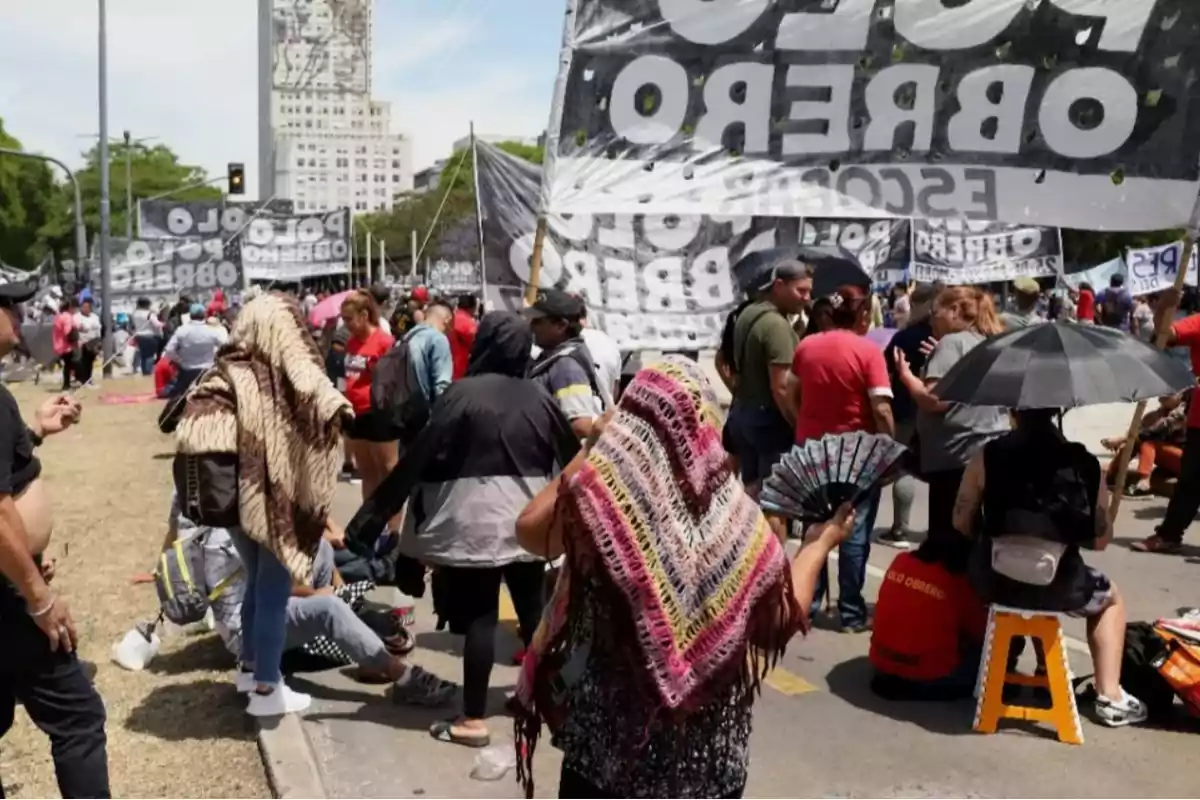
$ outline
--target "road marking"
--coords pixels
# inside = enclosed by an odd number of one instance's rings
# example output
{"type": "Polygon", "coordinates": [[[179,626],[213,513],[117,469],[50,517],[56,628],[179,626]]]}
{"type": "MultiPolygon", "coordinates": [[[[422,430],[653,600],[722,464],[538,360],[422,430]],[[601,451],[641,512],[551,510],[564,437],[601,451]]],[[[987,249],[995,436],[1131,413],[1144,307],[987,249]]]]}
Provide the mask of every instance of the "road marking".
{"type": "Polygon", "coordinates": [[[794,696],[819,691],[818,687],[808,682],[799,676],[781,667],[775,667],[764,681],[766,685],[785,695],[794,696]]]}
{"type": "Polygon", "coordinates": [[[513,622],[517,621],[517,616],[510,596],[506,587],[501,586],[499,600],[499,620],[502,622],[513,622]]]}
{"type": "MultiPolygon", "coordinates": [[[[1086,643],[1068,636],[1063,636],[1067,649],[1090,655],[1090,651],[1086,643]]],[[[874,577],[881,580],[886,576],[886,571],[874,565],[867,563],[867,573],[874,577]]],[[[830,554],[829,559],[831,563],[836,564],[837,556],[837,552],[830,554]]]]}

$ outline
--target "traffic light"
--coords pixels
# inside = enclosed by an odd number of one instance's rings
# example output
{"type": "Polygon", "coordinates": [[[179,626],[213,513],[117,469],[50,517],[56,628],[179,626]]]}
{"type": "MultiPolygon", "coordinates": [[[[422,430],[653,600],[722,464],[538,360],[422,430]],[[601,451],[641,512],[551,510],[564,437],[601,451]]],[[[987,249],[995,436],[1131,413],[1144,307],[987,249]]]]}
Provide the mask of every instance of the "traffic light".
{"type": "Polygon", "coordinates": [[[244,164],[240,163],[229,163],[227,168],[228,190],[228,195],[241,195],[245,193],[244,168],[244,164]]]}

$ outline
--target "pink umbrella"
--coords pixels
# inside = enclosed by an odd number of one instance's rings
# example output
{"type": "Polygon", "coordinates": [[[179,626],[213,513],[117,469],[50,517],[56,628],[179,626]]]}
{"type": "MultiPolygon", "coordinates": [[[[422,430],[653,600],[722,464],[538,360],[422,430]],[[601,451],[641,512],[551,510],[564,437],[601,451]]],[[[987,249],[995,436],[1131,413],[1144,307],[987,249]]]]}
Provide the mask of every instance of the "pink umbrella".
{"type": "Polygon", "coordinates": [[[354,290],[349,290],[331,296],[317,303],[310,312],[308,320],[310,325],[314,328],[319,329],[323,328],[328,321],[340,315],[343,302],[354,290]]]}

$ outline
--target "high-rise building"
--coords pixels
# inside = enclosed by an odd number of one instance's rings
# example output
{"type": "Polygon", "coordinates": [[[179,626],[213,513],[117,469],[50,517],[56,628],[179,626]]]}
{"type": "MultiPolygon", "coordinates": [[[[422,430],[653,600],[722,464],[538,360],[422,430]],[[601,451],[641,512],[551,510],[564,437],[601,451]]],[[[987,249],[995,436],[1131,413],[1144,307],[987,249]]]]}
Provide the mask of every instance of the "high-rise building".
{"type": "Polygon", "coordinates": [[[395,195],[413,189],[411,142],[406,136],[391,132],[391,104],[371,99],[372,0],[259,0],[259,74],[260,102],[259,117],[260,195],[291,199],[299,212],[347,206],[357,212],[390,209],[395,195]]]}

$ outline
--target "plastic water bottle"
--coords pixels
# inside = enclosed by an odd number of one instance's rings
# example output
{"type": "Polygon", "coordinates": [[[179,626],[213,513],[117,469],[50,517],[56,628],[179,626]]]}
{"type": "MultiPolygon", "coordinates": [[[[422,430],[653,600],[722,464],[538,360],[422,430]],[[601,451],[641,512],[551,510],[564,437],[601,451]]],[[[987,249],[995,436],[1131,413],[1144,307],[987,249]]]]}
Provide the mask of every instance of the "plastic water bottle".
{"type": "Polygon", "coordinates": [[[471,778],[481,781],[497,781],[501,779],[512,769],[516,767],[516,752],[512,743],[504,743],[483,748],[476,756],[471,773],[471,778]]]}

